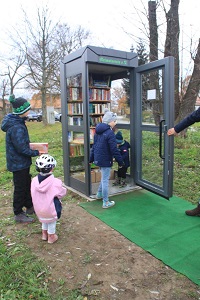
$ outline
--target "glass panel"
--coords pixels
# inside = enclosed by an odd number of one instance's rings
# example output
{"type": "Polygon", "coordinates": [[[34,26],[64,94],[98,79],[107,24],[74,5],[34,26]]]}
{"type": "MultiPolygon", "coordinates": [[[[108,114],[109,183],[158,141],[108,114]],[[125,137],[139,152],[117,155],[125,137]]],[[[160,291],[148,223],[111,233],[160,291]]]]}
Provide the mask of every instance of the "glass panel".
{"type": "Polygon", "coordinates": [[[70,156],[69,160],[70,168],[70,176],[71,176],[77,179],[85,182],[84,161],[84,133],[82,132],[77,132],[69,131],[68,134],[69,150],[70,156]]]}
{"type": "Polygon", "coordinates": [[[111,86],[111,93],[112,107],[112,111],[117,113],[117,122],[121,124],[130,124],[130,82],[129,78],[122,78],[124,79],[116,80],[112,81],[111,86]]]}
{"type": "Polygon", "coordinates": [[[163,68],[149,72],[143,73],[141,76],[142,98],[142,124],[155,125],[159,125],[160,120],[164,119],[163,118],[163,101],[164,103],[163,94],[164,72],[163,68]]]}
{"type": "Polygon", "coordinates": [[[82,92],[82,78],[81,74],[78,74],[78,75],[67,78],[67,105],[68,115],[67,117],[68,121],[68,125],[82,126],[83,124],[83,111],[82,92]]]}
{"type": "Polygon", "coordinates": [[[154,184],[159,186],[163,186],[163,169],[164,165],[162,160],[159,155],[159,134],[154,132],[147,131],[143,131],[142,134],[142,158],[141,162],[142,166],[142,170],[141,172],[143,181],[144,180],[149,181],[154,184]]]}

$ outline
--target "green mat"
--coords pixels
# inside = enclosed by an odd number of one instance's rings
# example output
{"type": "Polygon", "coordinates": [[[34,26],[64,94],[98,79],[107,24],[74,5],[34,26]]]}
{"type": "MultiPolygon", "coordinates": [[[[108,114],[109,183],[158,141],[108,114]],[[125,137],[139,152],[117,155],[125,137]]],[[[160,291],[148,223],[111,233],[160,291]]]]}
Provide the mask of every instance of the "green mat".
{"type": "Polygon", "coordinates": [[[185,214],[185,210],[195,208],[192,204],[180,198],[174,196],[169,201],[148,191],[141,190],[111,197],[110,199],[115,201],[116,205],[109,209],[102,209],[102,201],[94,201],[80,204],[86,211],[95,216],[130,240],[150,253],[178,272],[183,274],[196,284],[200,285],[200,217],[190,217],[185,214]]]}

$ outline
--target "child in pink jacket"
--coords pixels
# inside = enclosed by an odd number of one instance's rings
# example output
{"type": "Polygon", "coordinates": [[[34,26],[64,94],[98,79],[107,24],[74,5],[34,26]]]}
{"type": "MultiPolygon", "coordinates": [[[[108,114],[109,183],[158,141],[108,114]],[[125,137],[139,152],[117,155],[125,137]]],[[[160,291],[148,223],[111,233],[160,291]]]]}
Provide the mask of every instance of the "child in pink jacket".
{"type": "Polygon", "coordinates": [[[58,237],[55,232],[56,232],[56,221],[60,218],[61,214],[62,207],[61,198],[66,195],[67,189],[62,185],[62,181],[54,177],[52,173],[54,168],[56,167],[56,160],[51,156],[45,153],[36,159],[36,170],[40,173],[32,179],[31,190],[32,200],[35,212],[39,220],[42,224],[42,240],[49,241],[47,242],[51,244],[57,241],[58,237]]]}

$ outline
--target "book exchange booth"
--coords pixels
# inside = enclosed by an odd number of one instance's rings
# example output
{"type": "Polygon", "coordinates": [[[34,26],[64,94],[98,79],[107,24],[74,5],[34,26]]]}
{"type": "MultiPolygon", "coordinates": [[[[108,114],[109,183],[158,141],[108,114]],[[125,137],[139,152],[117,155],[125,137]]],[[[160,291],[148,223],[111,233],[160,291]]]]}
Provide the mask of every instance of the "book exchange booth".
{"type": "Polygon", "coordinates": [[[127,186],[123,188],[112,187],[118,164],[114,163],[110,179],[110,194],[122,193],[142,187],[167,198],[172,197],[173,167],[173,137],[167,136],[167,131],[174,124],[174,57],[169,57],[143,65],[139,66],[137,53],[91,46],[86,46],[64,57],[61,62],[61,92],[62,114],[62,125],[64,180],[65,185],[72,189],[81,193],[89,198],[93,198],[97,191],[98,185],[101,178],[99,169],[94,165],[89,165],[89,157],[96,125],[102,120],[105,108],[117,113],[117,129],[121,131],[124,137],[131,145],[130,154],[131,165],[127,173],[127,186]],[[128,97],[119,96],[120,101],[115,101],[113,90],[120,92],[119,83],[123,82],[129,88],[128,97]]]}

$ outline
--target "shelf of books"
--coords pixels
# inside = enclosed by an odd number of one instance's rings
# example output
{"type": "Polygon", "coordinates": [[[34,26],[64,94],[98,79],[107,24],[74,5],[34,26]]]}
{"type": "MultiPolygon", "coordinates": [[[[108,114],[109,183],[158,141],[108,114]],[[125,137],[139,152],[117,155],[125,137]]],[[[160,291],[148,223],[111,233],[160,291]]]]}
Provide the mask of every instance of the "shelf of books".
{"type": "Polygon", "coordinates": [[[102,121],[102,117],[106,108],[111,109],[111,99],[110,82],[110,78],[111,77],[97,74],[89,74],[89,84],[87,94],[88,99],[83,99],[82,92],[82,75],[78,73],[78,75],[67,78],[67,121],[71,130],[71,126],[80,126],[80,132],[77,132],[77,129],[68,131],[69,157],[70,155],[70,170],[71,176],[76,178],[80,172],[84,171],[84,137],[85,139],[84,132],[81,132],[82,127],[83,129],[84,118],[88,116],[89,118],[90,129],[89,131],[90,135],[89,140],[91,146],[93,143],[96,125],[102,121]],[[84,115],[84,101],[89,101],[89,112],[84,115]]]}

